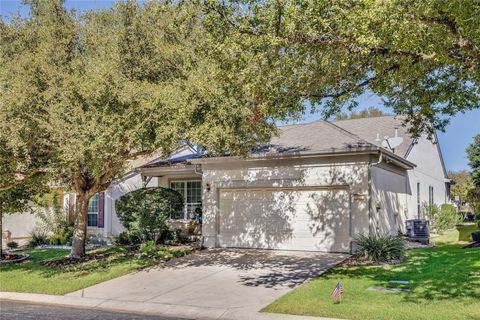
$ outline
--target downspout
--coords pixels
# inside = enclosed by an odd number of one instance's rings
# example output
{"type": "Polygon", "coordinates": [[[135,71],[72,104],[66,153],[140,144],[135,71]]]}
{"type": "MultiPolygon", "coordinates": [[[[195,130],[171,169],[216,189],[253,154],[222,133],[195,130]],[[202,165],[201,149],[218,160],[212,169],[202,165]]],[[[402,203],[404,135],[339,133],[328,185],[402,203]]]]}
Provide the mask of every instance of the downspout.
{"type": "Polygon", "coordinates": [[[380,156],[378,161],[372,164],[369,160],[368,167],[368,205],[369,225],[369,234],[372,235],[376,234],[376,230],[373,229],[373,214],[372,209],[373,211],[372,204],[372,191],[373,193],[372,186],[372,179],[371,168],[379,164],[383,161],[383,154],[380,150],[380,156]]]}

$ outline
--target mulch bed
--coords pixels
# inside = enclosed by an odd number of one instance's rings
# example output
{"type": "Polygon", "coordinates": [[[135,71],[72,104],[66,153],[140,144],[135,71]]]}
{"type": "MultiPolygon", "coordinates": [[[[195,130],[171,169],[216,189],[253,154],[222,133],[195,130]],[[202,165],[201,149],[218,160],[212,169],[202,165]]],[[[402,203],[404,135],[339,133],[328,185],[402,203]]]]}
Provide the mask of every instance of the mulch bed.
{"type": "Polygon", "coordinates": [[[52,260],[43,261],[42,264],[49,267],[53,267],[66,266],[92,261],[97,261],[106,259],[110,256],[114,254],[115,253],[106,253],[104,254],[88,254],[81,258],[78,258],[68,257],[52,260]]]}
{"type": "MultiPolygon", "coordinates": [[[[75,258],[68,256],[63,258],[44,261],[40,264],[50,267],[68,266],[93,261],[99,261],[104,260],[115,254],[119,254],[119,252],[108,252],[106,253],[87,253],[84,257],[80,258],[75,258]]],[[[136,246],[131,246],[127,247],[123,247],[127,249],[125,254],[128,255],[133,254],[136,250],[136,246]]]]}
{"type": "Polygon", "coordinates": [[[480,242],[474,242],[470,244],[463,247],[464,248],[475,248],[480,247],[480,242]]]}
{"type": "Polygon", "coordinates": [[[0,265],[10,264],[15,263],[21,262],[29,258],[29,255],[27,254],[6,253],[5,253],[2,253],[1,259],[0,261],[0,265]]]}
{"type": "Polygon", "coordinates": [[[403,260],[399,259],[395,259],[388,261],[384,261],[378,262],[359,256],[351,256],[345,260],[339,265],[344,266],[375,266],[390,265],[399,264],[403,262],[403,260]]]}

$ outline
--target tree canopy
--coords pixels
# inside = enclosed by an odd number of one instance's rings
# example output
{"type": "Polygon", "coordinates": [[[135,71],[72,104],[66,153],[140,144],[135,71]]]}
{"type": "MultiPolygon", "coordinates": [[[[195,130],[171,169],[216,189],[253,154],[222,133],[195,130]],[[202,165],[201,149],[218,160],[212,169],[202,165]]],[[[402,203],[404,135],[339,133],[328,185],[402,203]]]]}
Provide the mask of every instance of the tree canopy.
{"type": "Polygon", "coordinates": [[[474,137],[473,136],[473,141],[469,146],[466,151],[467,155],[467,157],[469,160],[469,166],[471,167],[472,171],[472,179],[476,187],[476,188],[480,189],[480,134],[479,134],[474,137]]]}
{"type": "Polygon", "coordinates": [[[334,117],[335,120],[357,119],[362,118],[378,117],[386,115],[381,109],[374,107],[369,107],[369,108],[362,110],[359,111],[353,110],[349,113],[345,112],[337,113],[334,117]]]}
{"type": "Polygon", "coordinates": [[[448,173],[448,177],[454,181],[454,183],[451,187],[451,195],[454,200],[458,197],[461,202],[469,201],[468,195],[470,191],[474,186],[472,178],[470,173],[465,170],[461,170],[463,171],[451,172],[448,173]]]}
{"type": "Polygon", "coordinates": [[[194,3],[162,1],[150,1],[141,6],[134,1],[118,2],[112,9],[77,13],[66,10],[61,0],[47,1],[30,0],[31,10],[29,17],[15,17],[0,23],[0,63],[1,99],[0,122],[6,143],[11,149],[7,165],[17,171],[24,165],[41,165],[43,171],[48,173],[51,182],[70,188],[78,195],[72,256],[84,255],[88,201],[96,193],[103,190],[128,169],[128,161],[159,150],[165,155],[186,141],[205,146],[211,153],[229,151],[235,153],[245,153],[256,143],[267,141],[275,129],[272,118],[286,117],[290,107],[277,101],[280,107],[275,107],[275,99],[268,99],[269,113],[260,115],[257,107],[260,98],[252,94],[251,83],[240,75],[234,75],[229,67],[239,59],[248,59],[248,53],[236,57],[234,52],[222,51],[204,29],[201,10],[194,3]],[[47,161],[36,161],[42,158],[34,152],[39,146],[45,153],[47,161]]]}
{"type": "MultiPolygon", "coordinates": [[[[327,117],[336,114],[344,108],[354,108],[356,104],[355,98],[368,90],[382,97],[395,114],[405,115],[405,121],[409,123],[410,133],[418,137],[423,131],[431,134],[437,129],[443,129],[448,121],[448,117],[460,112],[478,107],[480,100],[479,84],[480,80],[480,7],[477,2],[459,0],[439,1],[433,0],[417,1],[413,0],[361,1],[342,0],[334,1],[292,1],[288,0],[264,1],[228,1],[204,0],[209,23],[223,51],[248,52],[254,56],[246,62],[238,61],[238,73],[249,80],[258,92],[262,92],[261,87],[272,76],[278,80],[272,91],[281,90],[294,108],[301,108],[302,102],[308,100],[327,117]]],[[[262,102],[267,101],[272,94],[268,93],[260,95],[262,102]]]]}

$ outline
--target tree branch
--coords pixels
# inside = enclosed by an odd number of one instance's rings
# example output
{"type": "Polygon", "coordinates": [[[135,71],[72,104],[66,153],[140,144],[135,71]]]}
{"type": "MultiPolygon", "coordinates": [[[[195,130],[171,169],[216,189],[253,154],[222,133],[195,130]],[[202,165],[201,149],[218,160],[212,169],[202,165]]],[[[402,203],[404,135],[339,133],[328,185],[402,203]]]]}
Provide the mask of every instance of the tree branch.
{"type": "Polygon", "coordinates": [[[321,95],[309,94],[305,93],[301,95],[305,97],[308,98],[324,99],[327,98],[336,99],[340,98],[352,92],[356,89],[365,87],[369,85],[379,79],[380,76],[383,76],[390,72],[399,68],[399,64],[393,64],[393,65],[389,67],[384,70],[378,75],[365,79],[353,87],[347,88],[340,91],[336,93],[330,94],[321,95]]]}

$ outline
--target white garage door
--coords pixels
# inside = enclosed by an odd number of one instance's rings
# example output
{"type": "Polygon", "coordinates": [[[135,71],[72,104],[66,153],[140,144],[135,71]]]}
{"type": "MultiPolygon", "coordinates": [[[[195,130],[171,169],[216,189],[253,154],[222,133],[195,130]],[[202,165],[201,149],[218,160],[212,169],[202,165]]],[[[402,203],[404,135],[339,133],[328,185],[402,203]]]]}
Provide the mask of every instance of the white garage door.
{"type": "Polygon", "coordinates": [[[266,189],[225,189],[220,191],[220,206],[218,238],[221,247],[263,248],[273,249],[336,252],[349,252],[350,248],[349,237],[350,209],[348,192],[344,189],[287,189],[270,188],[266,189]]]}

